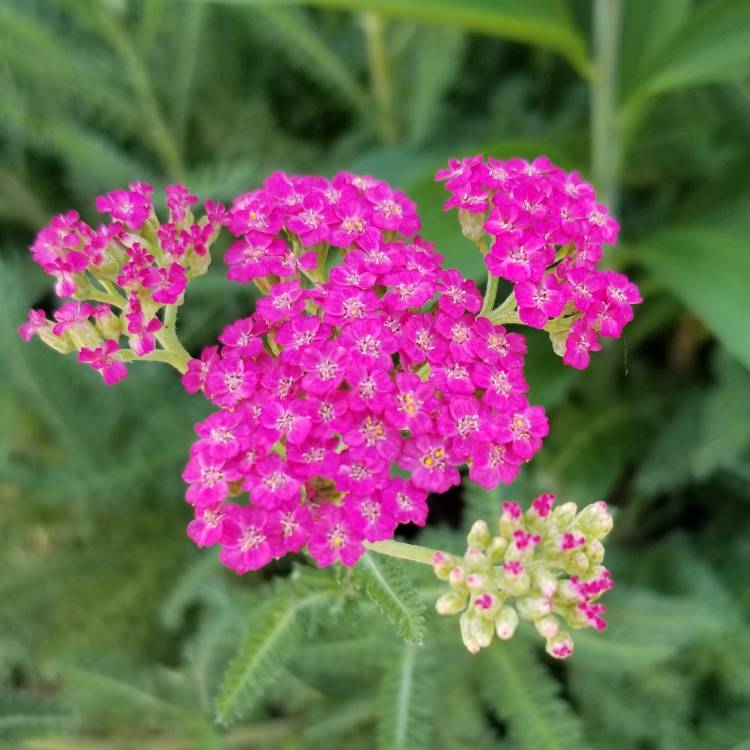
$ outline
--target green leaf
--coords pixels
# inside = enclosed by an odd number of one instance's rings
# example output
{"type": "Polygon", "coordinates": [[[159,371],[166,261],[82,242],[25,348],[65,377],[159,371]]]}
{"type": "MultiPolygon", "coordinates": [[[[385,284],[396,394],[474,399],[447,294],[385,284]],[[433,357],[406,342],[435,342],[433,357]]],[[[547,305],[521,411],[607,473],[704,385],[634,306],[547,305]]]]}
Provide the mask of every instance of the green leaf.
{"type": "Polygon", "coordinates": [[[583,76],[589,76],[591,67],[583,37],[574,24],[565,2],[561,0],[189,0],[205,2],[229,2],[234,4],[253,6],[271,4],[278,6],[284,4],[305,4],[358,12],[368,11],[403,19],[445,25],[457,29],[498,36],[551,49],[563,55],[583,76]]]}
{"type": "Polygon", "coordinates": [[[396,628],[405,641],[412,643],[422,643],[424,629],[424,606],[419,600],[418,593],[407,577],[402,563],[389,558],[366,552],[352,572],[352,581],[355,587],[367,594],[381,611],[396,628]]]}
{"type": "Polygon", "coordinates": [[[642,94],[652,95],[669,90],[725,80],[730,80],[750,75],[750,4],[743,0],[718,0],[702,5],[673,36],[655,58],[638,90],[642,94]]]}
{"type": "Polygon", "coordinates": [[[437,682],[434,669],[425,647],[407,643],[386,668],[380,691],[380,708],[378,720],[378,750],[428,750],[433,747],[430,740],[437,682]]]}
{"type": "Polygon", "coordinates": [[[301,638],[301,623],[299,617],[305,599],[301,601],[291,593],[271,598],[260,610],[253,621],[252,626],[239,652],[230,664],[223,680],[216,703],[216,715],[219,722],[228,723],[247,714],[262,695],[264,690],[293,656],[301,638]]]}
{"type": "Polygon", "coordinates": [[[586,746],[583,740],[582,726],[569,705],[559,697],[560,686],[537,659],[534,654],[523,642],[517,639],[512,643],[499,643],[486,651],[487,657],[483,665],[481,686],[485,698],[501,721],[509,721],[510,736],[515,739],[523,750],[583,750],[586,746]]]}
{"type": "Polygon", "coordinates": [[[726,230],[722,226],[697,225],[682,227],[664,232],[634,248],[634,254],[662,284],[677,296],[714,334],[734,356],[750,368],[750,306],[748,302],[747,281],[750,277],[750,255],[747,250],[747,236],[743,233],[726,230]]]}

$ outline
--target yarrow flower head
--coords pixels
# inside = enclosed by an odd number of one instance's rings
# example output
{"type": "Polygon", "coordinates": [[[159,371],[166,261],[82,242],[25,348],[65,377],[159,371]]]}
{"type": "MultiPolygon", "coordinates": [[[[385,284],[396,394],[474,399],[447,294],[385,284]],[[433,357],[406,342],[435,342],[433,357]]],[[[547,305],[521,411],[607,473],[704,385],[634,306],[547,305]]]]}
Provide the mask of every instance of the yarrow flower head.
{"type": "Polygon", "coordinates": [[[557,659],[565,659],[573,653],[573,638],[560,626],[563,622],[573,629],[590,627],[600,631],[606,628],[605,607],[596,600],[615,585],[610,572],[603,566],[604,548],[601,541],[612,529],[612,517],[604,502],[597,502],[579,511],[574,503],[569,502],[553,508],[554,496],[546,494],[537,498],[525,513],[516,502],[505,502],[494,535],[484,520],[475,522],[467,538],[468,548],[463,558],[438,551],[433,558],[433,568],[439,579],[449,582],[450,590],[437,599],[436,608],[441,615],[461,614],[460,627],[464,645],[472,654],[489,645],[495,635],[503,641],[512,638],[520,620],[529,620],[545,640],[547,653],[557,659]]]}
{"type": "Polygon", "coordinates": [[[512,316],[529,327],[548,330],[556,352],[562,356],[565,364],[578,369],[588,367],[591,352],[600,350],[599,337],[618,338],[633,315],[632,306],[642,301],[638,289],[625,275],[597,268],[605,245],[616,242],[619,226],[606,207],[598,203],[592,186],[581,180],[577,172],[567,173],[542,156],[530,162],[518,158],[502,161],[474,156],[450,162],[449,166],[437,172],[436,179],[444,182],[451,196],[444,205],[446,210],[456,208],[464,234],[485,249],[485,262],[490,274],[513,283],[515,306],[512,316]],[[489,249],[484,244],[486,234],[491,238],[489,249]]]}
{"type": "Polygon", "coordinates": [[[200,389],[220,410],[196,427],[199,435],[184,475],[196,516],[189,530],[197,544],[237,545],[235,515],[249,507],[256,510],[253,541],[272,553],[249,558],[220,554],[221,560],[241,573],[304,546],[319,565],[353,565],[364,551],[364,543],[392,538],[399,523],[426,523],[428,492],[440,493],[459,483],[462,465],[486,487],[512,481],[522,464],[537,452],[549,428],[542,408],[529,405],[521,369],[526,348],[523,337],[475,316],[483,302],[474,282],[443,266],[443,258],[424,240],[410,237],[419,226],[412,203],[382,182],[343,173],[330,180],[275,173],[260,190],[237,197],[228,213],[228,228],[241,239],[227,252],[228,276],[236,282],[254,281],[264,294],[252,315],[230,324],[220,336],[221,347],[207,349],[200,360],[190,361],[183,383],[192,392],[200,389]],[[324,279],[321,273],[329,244],[341,247],[343,258],[324,279]],[[209,536],[202,521],[207,515],[214,520],[209,536]],[[215,526],[227,523],[230,531],[226,538],[215,526]],[[236,503],[247,492],[246,505],[236,503]]]}
{"type": "Polygon", "coordinates": [[[199,200],[182,185],[169,185],[165,190],[170,220],[160,223],[152,203],[153,187],[144,183],[132,183],[127,190],[115,190],[96,199],[96,210],[110,215],[112,221],[95,229],[82,220],[76,212],[58,215],[37,236],[30,248],[34,260],[56,280],[55,292],[61,297],[71,299],[54,312],[55,322],[48,322],[43,311],[31,310],[28,321],[18,329],[25,341],[36,335],[59,352],[79,351],[78,360],[100,371],[106,384],[111,385],[127,377],[126,362],[151,356],[182,364],[188,357],[182,350],[169,351],[172,331],[165,329],[167,310],[176,311],[189,280],[204,273],[208,267],[207,249],[216,238],[224,221],[223,210],[211,202],[206,203],[206,216],[196,220],[189,207],[199,200]],[[119,345],[122,337],[127,337],[129,349],[119,345]]]}

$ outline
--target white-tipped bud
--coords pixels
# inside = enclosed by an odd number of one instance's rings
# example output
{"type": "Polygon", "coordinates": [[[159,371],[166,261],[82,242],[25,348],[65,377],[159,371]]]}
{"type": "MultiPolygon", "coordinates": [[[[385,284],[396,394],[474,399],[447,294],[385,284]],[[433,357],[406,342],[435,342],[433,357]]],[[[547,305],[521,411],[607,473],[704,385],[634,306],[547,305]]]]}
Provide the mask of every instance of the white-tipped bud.
{"type": "Polygon", "coordinates": [[[589,560],[585,552],[580,551],[574,554],[564,561],[564,570],[570,575],[582,576],[590,568],[589,560]]]}
{"type": "Polygon", "coordinates": [[[95,322],[96,327],[104,339],[113,339],[117,340],[123,332],[123,327],[121,319],[110,311],[109,313],[100,315],[96,317],[95,322]]]}
{"type": "Polygon", "coordinates": [[[436,611],[441,615],[452,615],[457,614],[466,608],[468,601],[468,593],[463,593],[455,591],[448,591],[439,598],[435,605],[436,611]]]}
{"type": "Polygon", "coordinates": [[[582,598],[577,586],[569,579],[561,579],[558,583],[557,590],[555,596],[555,600],[563,604],[571,604],[581,602],[582,598]]]}
{"type": "Polygon", "coordinates": [[[487,589],[489,584],[488,577],[481,573],[471,573],[465,577],[465,585],[473,592],[481,592],[487,589]]]}
{"type": "Polygon", "coordinates": [[[519,622],[518,614],[514,608],[510,606],[503,606],[499,611],[495,619],[495,631],[498,637],[503,640],[508,640],[513,637],[519,622]]]}
{"type": "Polygon", "coordinates": [[[538,567],[532,573],[532,582],[535,587],[538,588],[543,597],[548,598],[552,597],[557,590],[558,582],[557,578],[546,568],[538,567]]]}
{"type": "Polygon", "coordinates": [[[534,621],[535,627],[541,636],[547,639],[555,637],[559,631],[559,621],[553,614],[549,614],[534,621]]]}
{"type": "Polygon", "coordinates": [[[570,525],[576,516],[577,506],[575,502],[567,502],[554,508],[550,516],[553,523],[560,528],[565,528],[570,525]]]}
{"type": "Polygon", "coordinates": [[[464,558],[464,563],[466,568],[472,571],[487,569],[487,559],[482,550],[476,547],[470,547],[466,552],[464,558]]]}
{"type": "Polygon", "coordinates": [[[595,539],[601,539],[607,536],[613,527],[613,519],[607,508],[607,503],[600,501],[584,508],[578,515],[576,519],[576,525],[589,537],[595,539]]]}
{"type": "Polygon", "coordinates": [[[516,600],[516,607],[521,618],[529,620],[536,620],[549,614],[551,610],[551,604],[549,600],[543,597],[526,597],[516,600]]]}
{"type": "Polygon", "coordinates": [[[517,573],[507,569],[508,563],[503,568],[501,573],[496,578],[496,584],[498,588],[514,596],[521,596],[527,593],[530,588],[530,576],[524,571],[517,573]]]}
{"type": "Polygon", "coordinates": [[[484,619],[478,616],[473,608],[469,608],[460,618],[460,628],[463,642],[467,649],[471,653],[477,653],[481,648],[489,646],[491,642],[493,633],[493,624],[492,620],[484,619]]]}
{"type": "Polygon", "coordinates": [[[463,235],[472,242],[477,243],[484,237],[484,226],[487,218],[485,213],[480,213],[470,212],[464,209],[458,209],[457,213],[459,222],[463,235]]]}
{"type": "Polygon", "coordinates": [[[490,564],[494,565],[503,561],[505,552],[508,546],[508,542],[503,537],[499,536],[500,537],[493,537],[487,549],[486,555],[490,564]]]}
{"type": "Polygon", "coordinates": [[[545,649],[548,654],[554,658],[559,659],[566,659],[572,655],[574,646],[572,637],[566,631],[560,631],[557,635],[547,640],[545,649]]]}
{"type": "Polygon", "coordinates": [[[603,544],[597,539],[591,539],[586,545],[584,549],[589,559],[591,565],[598,565],[603,562],[605,555],[605,549],[603,544]]]}
{"type": "Polygon", "coordinates": [[[458,559],[454,556],[437,550],[432,557],[432,565],[435,575],[442,580],[447,580],[451,572],[458,563],[458,559]]]}
{"type": "Polygon", "coordinates": [[[481,550],[484,550],[490,542],[491,537],[488,525],[484,520],[476,520],[472,526],[467,538],[467,542],[470,548],[477,548],[481,550]]]}
{"type": "Polygon", "coordinates": [[[466,585],[466,574],[464,570],[461,566],[456,566],[450,573],[448,579],[449,584],[452,588],[459,589],[464,589],[466,585]]]}

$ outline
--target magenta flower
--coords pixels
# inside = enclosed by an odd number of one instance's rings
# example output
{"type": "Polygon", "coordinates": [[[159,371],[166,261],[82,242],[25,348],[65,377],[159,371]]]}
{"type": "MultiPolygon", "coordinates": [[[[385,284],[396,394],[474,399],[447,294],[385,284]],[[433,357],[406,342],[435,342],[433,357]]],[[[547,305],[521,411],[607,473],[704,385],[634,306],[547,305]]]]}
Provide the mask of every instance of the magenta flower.
{"type": "Polygon", "coordinates": [[[192,394],[196,393],[204,387],[206,382],[207,377],[213,365],[220,361],[220,357],[218,353],[218,346],[213,346],[204,348],[199,359],[192,359],[188,362],[187,369],[181,380],[183,386],[188,393],[192,394]]]}
{"type": "Polygon", "coordinates": [[[311,533],[307,549],[320,567],[326,567],[337,561],[341,561],[344,565],[353,566],[365,551],[362,545],[363,538],[347,516],[342,507],[326,504],[319,509],[319,515],[311,533]]]}
{"type": "Polygon", "coordinates": [[[240,574],[259,569],[269,563],[280,550],[280,540],[274,533],[274,524],[270,522],[268,513],[262,509],[251,507],[235,507],[224,516],[220,541],[221,549],[219,558],[222,563],[240,574]]]}
{"type": "Polygon", "coordinates": [[[552,274],[546,274],[540,282],[521,282],[516,285],[514,291],[518,305],[519,317],[522,322],[534,328],[542,329],[549,319],[558,317],[562,312],[567,300],[567,288],[558,282],[552,274]]]}
{"type": "Polygon", "coordinates": [[[387,482],[382,491],[382,499],[383,505],[387,512],[396,519],[398,524],[413,523],[419,526],[424,526],[427,518],[428,508],[426,500],[428,494],[425,490],[417,488],[412,482],[400,477],[393,477],[387,482]]]}
{"type": "Polygon", "coordinates": [[[170,222],[177,224],[182,224],[191,205],[195,205],[198,201],[198,197],[190,193],[184,185],[180,184],[173,184],[165,187],[166,203],[170,213],[170,222]]]}
{"type": "Polygon", "coordinates": [[[490,432],[492,436],[489,441],[475,443],[472,450],[469,474],[470,479],[486,489],[493,489],[500,484],[511,484],[517,476],[522,459],[514,453],[510,443],[502,440],[490,432]]]}
{"type": "Polygon", "coordinates": [[[565,350],[563,360],[564,363],[577,369],[585,369],[589,365],[591,351],[598,351],[602,348],[598,342],[596,334],[582,319],[573,324],[565,342],[565,350]]]}
{"type": "Polygon", "coordinates": [[[411,480],[417,488],[434,492],[441,493],[460,483],[460,476],[455,465],[451,459],[444,438],[435,434],[428,433],[417,436],[406,444],[403,451],[400,463],[402,467],[412,472],[411,480]]]}
{"type": "Polygon", "coordinates": [[[372,542],[392,538],[397,524],[395,517],[388,512],[381,501],[374,496],[367,496],[361,497],[350,495],[344,501],[344,509],[348,520],[353,530],[367,541],[372,542]]]}
{"type": "Polygon", "coordinates": [[[188,535],[198,547],[213,546],[219,542],[222,535],[224,519],[228,512],[231,513],[237,506],[228,505],[218,506],[205,505],[196,507],[194,519],[190,522],[187,528],[188,535]]]}
{"type": "Polygon", "coordinates": [[[146,268],[141,276],[143,286],[155,290],[152,295],[154,301],[164,304],[176,304],[187,286],[187,278],[184,266],[174,261],[168,268],[146,268]]]}
{"type": "Polygon", "coordinates": [[[49,329],[52,324],[47,320],[45,311],[40,309],[32,309],[28,311],[27,321],[18,327],[18,332],[22,339],[27,342],[42,331],[49,329]]]}
{"type": "Polygon", "coordinates": [[[115,190],[105,195],[97,197],[95,202],[96,210],[101,213],[109,213],[114,220],[122,222],[129,230],[139,232],[151,214],[153,209],[150,198],[143,191],[127,190],[115,190]]]}
{"type": "Polygon", "coordinates": [[[190,459],[183,472],[182,477],[189,486],[186,492],[186,498],[189,503],[199,506],[206,505],[215,505],[225,499],[229,493],[229,482],[239,480],[239,474],[225,460],[213,455],[208,446],[199,443],[193,446],[190,459]]]}
{"type": "Polygon", "coordinates": [[[52,331],[55,336],[61,336],[70,329],[80,326],[88,321],[93,312],[93,308],[90,304],[83,302],[67,302],[55,311],[54,317],[57,322],[52,326],[52,331]]]}
{"type": "Polygon", "coordinates": [[[100,372],[105,383],[110,386],[127,377],[127,366],[115,357],[120,348],[116,340],[108,339],[103,342],[102,346],[93,349],[84,347],[80,349],[78,357],[79,362],[87,364],[92,368],[100,372]]]}

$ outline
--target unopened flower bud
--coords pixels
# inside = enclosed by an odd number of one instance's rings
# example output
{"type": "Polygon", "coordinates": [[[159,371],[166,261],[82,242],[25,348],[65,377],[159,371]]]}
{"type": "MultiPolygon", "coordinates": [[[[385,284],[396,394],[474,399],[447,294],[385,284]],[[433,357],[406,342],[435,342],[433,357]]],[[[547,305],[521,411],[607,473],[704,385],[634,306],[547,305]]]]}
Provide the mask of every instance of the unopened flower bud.
{"type": "Polygon", "coordinates": [[[503,561],[505,552],[507,548],[508,544],[507,540],[500,536],[498,537],[493,537],[487,549],[486,555],[490,564],[497,564],[503,561]]]}
{"type": "Polygon", "coordinates": [[[435,575],[442,580],[447,580],[451,572],[458,562],[457,557],[440,551],[436,551],[432,558],[432,565],[435,575]]]}
{"type": "Polygon", "coordinates": [[[457,614],[466,608],[468,600],[468,595],[466,592],[448,591],[438,599],[435,606],[439,615],[450,615],[457,614]]]}
{"type": "Polygon", "coordinates": [[[488,592],[484,592],[475,598],[473,603],[478,613],[482,617],[494,620],[494,616],[501,606],[501,600],[496,596],[488,592]]]}
{"type": "Polygon", "coordinates": [[[553,596],[557,590],[558,582],[557,578],[546,568],[540,567],[534,570],[531,577],[533,585],[538,588],[543,597],[549,598],[553,596]]]}
{"type": "Polygon", "coordinates": [[[493,621],[479,617],[474,609],[470,608],[460,616],[460,627],[463,642],[467,649],[471,653],[477,653],[481,648],[489,646],[491,642],[493,633],[493,621]]]}
{"type": "Polygon", "coordinates": [[[490,542],[491,538],[490,532],[487,523],[483,520],[476,520],[472,526],[467,538],[467,540],[469,547],[484,550],[490,542]]]}
{"type": "Polygon", "coordinates": [[[517,600],[516,605],[519,614],[523,619],[532,620],[536,620],[550,613],[551,609],[551,604],[549,600],[543,597],[525,597],[517,600]]]}
{"type": "Polygon", "coordinates": [[[585,552],[589,559],[591,565],[599,565],[604,560],[605,554],[605,549],[602,543],[597,539],[592,539],[585,545],[585,552]]]}
{"type": "Polygon", "coordinates": [[[573,641],[571,636],[565,631],[560,631],[557,635],[547,640],[545,650],[551,656],[558,659],[565,659],[572,655],[573,651],[573,641]]]}
{"type": "Polygon", "coordinates": [[[484,237],[484,225],[486,221],[486,213],[480,213],[470,212],[459,208],[457,213],[459,222],[463,235],[472,242],[477,243],[484,237]]]}
{"type": "Polygon", "coordinates": [[[59,353],[66,354],[76,351],[77,347],[71,338],[67,333],[61,336],[56,336],[51,329],[46,329],[40,330],[39,335],[40,339],[48,346],[49,346],[59,353]]]}
{"type": "Polygon", "coordinates": [[[504,564],[501,572],[496,579],[496,585],[502,590],[515,596],[519,596],[528,592],[530,585],[530,579],[524,568],[523,564],[517,561],[512,561],[504,564]]]}
{"type": "Polygon", "coordinates": [[[518,614],[514,608],[510,606],[504,606],[499,611],[495,619],[495,630],[499,638],[503,640],[509,640],[514,634],[519,622],[518,614]]]}
{"type": "Polygon", "coordinates": [[[563,579],[558,582],[557,590],[555,594],[556,601],[566,604],[581,602],[582,598],[580,591],[576,584],[569,579],[563,579]]]}
{"type": "Polygon", "coordinates": [[[502,513],[498,523],[499,533],[510,542],[514,531],[520,528],[521,524],[522,514],[520,506],[515,502],[502,502],[502,513]]]}
{"type": "Polygon", "coordinates": [[[555,637],[559,631],[559,621],[553,614],[549,614],[534,621],[535,628],[536,628],[540,635],[547,639],[555,637]]]}
{"type": "Polygon", "coordinates": [[[479,573],[473,573],[465,576],[465,583],[471,591],[476,592],[482,591],[486,589],[489,583],[486,575],[479,573]]]}
{"type": "Polygon", "coordinates": [[[584,508],[578,515],[576,519],[576,525],[589,537],[596,539],[602,539],[611,531],[613,524],[613,519],[607,508],[607,503],[600,501],[584,508]]]}
{"type": "Polygon", "coordinates": [[[449,574],[448,581],[452,588],[463,589],[466,585],[466,575],[464,569],[457,565],[449,574]]]}
{"type": "Polygon", "coordinates": [[[566,528],[575,518],[577,510],[577,505],[573,502],[567,502],[553,509],[550,517],[553,523],[560,528],[566,528]]]}
{"type": "Polygon", "coordinates": [[[487,559],[482,550],[476,547],[470,547],[467,551],[464,557],[464,563],[467,569],[472,570],[484,570],[487,566],[487,559]]]}
{"type": "Polygon", "coordinates": [[[584,552],[579,552],[572,555],[564,561],[564,570],[570,575],[575,575],[579,576],[584,574],[590,568],[588,556],[584,552]]]}

